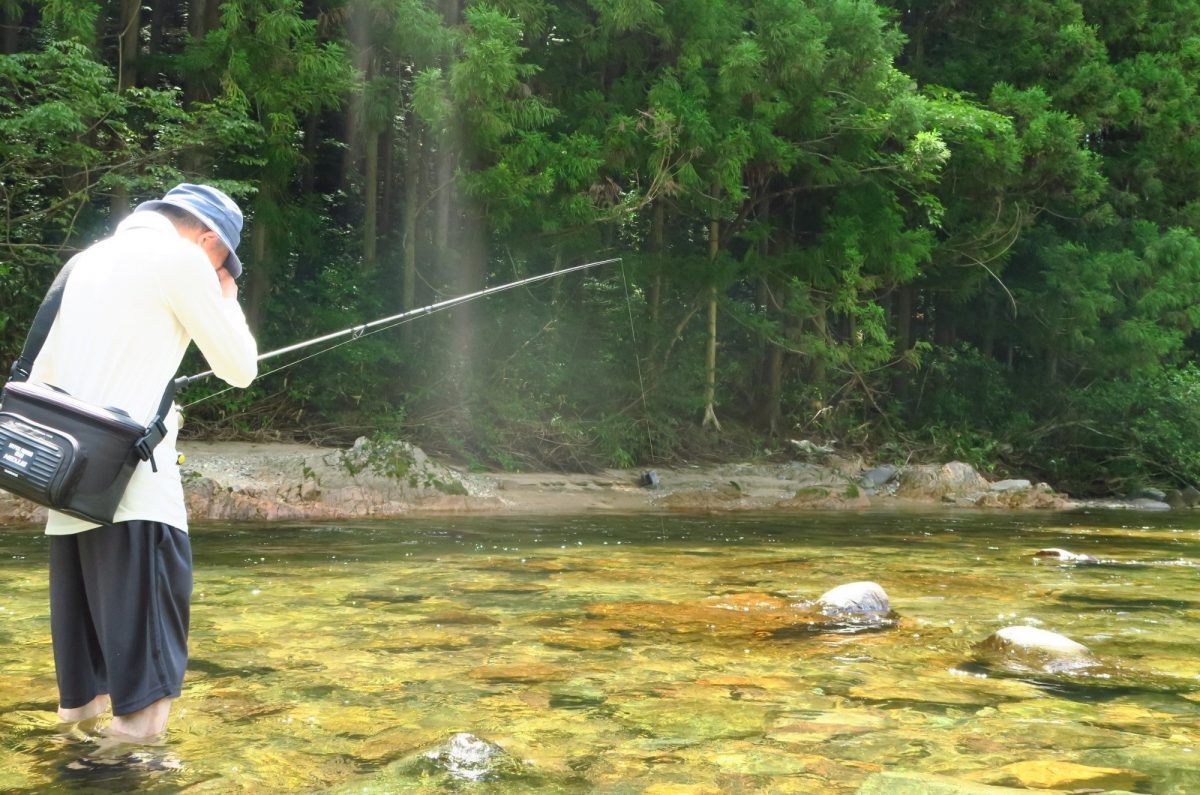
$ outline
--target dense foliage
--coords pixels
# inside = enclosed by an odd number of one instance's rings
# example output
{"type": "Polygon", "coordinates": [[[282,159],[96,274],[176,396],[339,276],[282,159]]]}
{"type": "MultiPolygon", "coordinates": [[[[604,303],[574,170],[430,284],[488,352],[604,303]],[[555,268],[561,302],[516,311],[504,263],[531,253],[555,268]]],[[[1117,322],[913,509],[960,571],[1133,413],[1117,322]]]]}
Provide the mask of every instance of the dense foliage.
{"type": "Polygon", "coordinates": [[[739,456],[786,448],[789,439],[807,438],[898,458],[947,456],[1044,475],[1063,487],[1092,490],[1199,481],[1196,334],[1200,312],[1200,0],[1002,0],[996,3],[858,0],[193,0],[0,0],[0,354],[11,360],[54,269],[72,252],[105,235],[136,203],[184,180],[218,183],[248,209],[243,301],[264,350],[523,276],[617,255],[622,265],[544,282],[344,345],[229,393],[210,383],[188,393],[192,432],[285,435],[344,441],[359,434],[402,435],[479,466],[591,468],[708,454],[739,456]]]}

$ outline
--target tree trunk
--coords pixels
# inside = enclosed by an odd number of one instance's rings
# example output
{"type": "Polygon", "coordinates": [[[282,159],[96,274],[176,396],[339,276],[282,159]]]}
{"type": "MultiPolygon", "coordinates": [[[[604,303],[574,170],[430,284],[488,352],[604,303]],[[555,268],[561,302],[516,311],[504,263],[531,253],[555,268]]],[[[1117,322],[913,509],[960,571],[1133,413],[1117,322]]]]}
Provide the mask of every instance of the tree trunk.
{"type": "Polygon", "coordinates": [[[721,427],[715,413],[715,399],[717,352],[717,321],[718,299],[717,287],[714,285],[709,287],[708,314],[708,340],[706,352],[705,410],[702,427],[712,426],[719,432],[721,427]]]}
{"type": "MultiPolygon", "coordinates": [[[[250,329],[257,334],[262,325],[266,300],[271,290],[272,282],[268,258],[270,239],[270,231],[266,218],[272,214],[268,212],[255,212],[255,221],[251,233],[251,248],[252,260],[248,268],[249,274],[246,301],[246,318],[250,329]]],[[[259,207],[266,207],[271,200],[265,185],[258,197],[259,207]]]]}
{"type": "MultiPolygon", "coordinates": [[[[141,11],[141,0],[121,0],[118,24],[118,91],[124,93],[139,83],[137,74],[140,45],[141,11]]],[[[110,198],[110,224],[113,229],[130,212],[128,188],[123,184],[118,184],[113,188],[110,198]]]]}
{"type": "MultiPolygon", "coordinates": [[[[192,44],[197,44],[219,25],[221,0],[190,0],[188,15],[188,33],[192,44]]],[[[190,107],[192,103],[206,101],[212,98],[205,81],[205,75],[189,75],[184,87],[185,107],[190,107]]]]}
{"type": "Polygon", "coordinates": [[[303,194],[310,195],[316,192],[316,161],[318,154],[318,137],[320,133],[320,117],[318,111],[312,111],[306,118],[304,131],[302,185],[303,194]]]}
{"type": "Polygon", "coordinates": [[[444,131],[437,144],[434,189],[436,193],[434,204],[434,246],[436,262],[440,272],[448,267],[451,259],[449,251],[451,205],[452,207],[454,162],[451,148],[449,131],[444,131]]]}
{"type": "Polygon", "coordinates": [[[130,203],[128,189],[124,184],[119,184],[114,187],[110,198],[110,230],[115,230],[117,224],[129,214],[130,210],[130,203]]]}
{"type": "MultiPolygon", "coordinates": [[[[188,33],[190,44],[194,46],[200,43],[207,34],[206,21],[206,9],[209,2],[214,0],[190,0],[187,18],[188,33]]],[[[207,98],[202,74],[191,73],[186,75],[183,90],[184,108],[189,108],[197,102],[202,101],[207,98]]]]}
{"type": "MultiPolygon", "coordinates": [[[[198,45],[219,23],[219,12],[221,0],[190,0],[188,11],[188,31],[191,45],[198,45]]],[[[193,72],[186,75],[183,90],[184,107],[190,109],[197,103],[205,102],[211,99],[211,93],[206,82],[208,74],[193,72]]],[[[196,174],[204,173],[209,159],[201,147],[188,149],[183,155],[181,164],[184,171],[196,174]]]]}
{"type": "MultiPolygon", "coordinates": [[[[416,304],[417,250],[416,245],[418,219],[420,160],[420,131],[414,114],[410,111],[406,117],[406,135],[404,175],[403,240],[402,304],[404,310],[413,309],[416,304]]],[[[406,324],[403,332],[406,339],[410,339],[410,324],[406,324]]]]}
{"type": "MultiPolygon", "coordinates": [[[[345,191],[349,190],[357,174],[363,153],[365,125],[364,91],[355,89],[350,96],[347,108],[343,158],[341,168],[340,187],[345,191]]],[[[347,29],[351,53],[351,62],[356,73],[365,81],[369,79],[370,59],[370,20],[368,3],[363,0],[352,0],[348,6],[349,18],[347,29]]]]}
{"type": "MultiPolygon", "coordinates": [[[[896,357],[903,357],[912,347],[913,343],[912,324],[914,287],[910,284],[904,284],[896,289],[892,307],[892,315],[894,331],[894,349],[896,357]]],[[[909,380],[904,368],[896,368],[891,378],[891,387],[894,394],[902,400],[908,393],[909,380]]]]}
{"type": "Polygon", "coordinates": [[[0,38],[0,53],[7,55],[18,53],[20,44],[20,36],[23,20],[24,7],[22,3],[15,3],[12,7],[4,6],[2,17],[4,23],[3,34],[0,38]]]}
{"type": "Polygon", "coordinates": [[[912,346],[913,285],[906,284],[897,288],[893,314],[895,333],[895,349],[898,355],[906,353],[912,346]]]}
{"type": "Polygon", "coordinates": [[[773,345],[769,350],[766,363],[765,382],[765,411],[763,419],[766,430],[769,436],[774,438],[779,436],[782,416],[781,408],[783,369],[785,351],[780,345],[773,345]]]}
{"type": "MultiPolygon", "coordinates": [[[[816,312],[811,318],[814,332],[817,337],[828,342],[829,337],[826,308],[821,300],[815,299],[816,312]]],[[[826,377],[826,362],[820,355],[811,357],[809,369],[809,380],[811,384],[819,389],[825,385],[826,377]]]]}
{"type": "MultiPolygon", "coordinates": [[[[706,353],[705,408],[702,427],[714,427],[718,432],[722,429],[715,413],[716,370],[717,360],[717,325],[718,293],[716,285],[712,284],[709,288],[708,303],[708,337],[706,353]]],[[[720,247],[720,220],[714,215],[710,222],[709,256],[714,270],[720,247]]],[[[719,189],[714,191],[714,196],[719,196],[719,189]]],[[[716,275],[712,273],[714,280],[716,275]]]]}
{"type": "Polygon", "coordinates": [[[390,123],[379,135],[377,145],[379,151],[380,165],[379,204],[377,219],[378,238],[382,238],[386,247],[393,238],[393,217],[395,205],[395,178],[396,160],[395,153],[396,145],[394,128],[390,123]]]}
{"type": "Polygon", "coordinates": [[[139,84],[137,72],[140,43],[141,13],[141,0],[121,0],[118,38],[120,55],[119,62],[119,90],[124,91],[139,84]]]}
{"type": "MultiPolygon", "coordinates": [[[[440,132],[435,151],[435,175],[434,240],[435,258],[440,271],[449,267],[451,257],[450,246],[451,215],[456,192],[454,188],[454,174],[457,157],[458,140],[455,117],[452,112],[449,126],[440,132]]],[[[446,25],[452,27],[458,25],[461,20],[462,0],[439,0],[439,7],[446,25]]]]}
{"type": "Polygon", "coordinates": [[[152,0],[151,7],[151,18],[147,52],[152,55],[156,55],[160,53],[162,47],[163,33],[165,25],[166,9],[166,0],[152,0]]]}
{"type": "Polygon", "coordinates": [[[655,271],[648,291],[647,300],[648,317],[652,330],[657,324],[660,314],[662,295],[662,273],[665,256],[665,209],[662,201],[655,201],[651,239],[652,249],[655,254],[655,271]]]}
{"type": "Polygon", "coordinates": [[[203,29],[205,34],[218,28],[220,24],[220,14],[222,5],[225,0],[206,0],[204,7],[204,14],[203,29]]]}
{"type": "Polygon", "coordinates": [[[952,347],[956,341],[956,324],[950,312],[942,305],[934,305],[934,341],[936,345],[944,347],[952,347]]]}
{"type": "Polygon", "coordinates": [[[377,252],[377,237],[379,162],[379,134],[369,133],[365,141],[365,165],[363,189],[365,200],[363,232],[363,255],[365,264],[371,266],[375,264],[377,252]]]}
{"type": "Polygon", "coordinates": [[[983,326],[979,344],[980,354],[990,358],[994,358],[997,320],[996,321],[997,307],[995,301],[985,297],[985,304],[983,326]]]}

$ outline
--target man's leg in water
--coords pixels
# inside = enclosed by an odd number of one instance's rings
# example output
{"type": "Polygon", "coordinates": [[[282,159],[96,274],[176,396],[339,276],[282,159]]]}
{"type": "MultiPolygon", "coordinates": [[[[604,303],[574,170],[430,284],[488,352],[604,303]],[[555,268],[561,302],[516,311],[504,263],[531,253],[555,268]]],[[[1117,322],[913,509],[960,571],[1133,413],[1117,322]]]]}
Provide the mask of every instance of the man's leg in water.
{"type": "Polygon", "coordinates": [[[65,723],[71,723],[88,720],[101,714],[107,710],[109,703],[109,697],[106,693],[96,696],[92,701],[83,706],[75,708],[58,707],[58,718],[65,723]]]}
{"type": "Polygon", "coordinates": [[[127,715],[114,716],[109,726],[109,733],[133,739],[151,739],[160,735],[166,731],[169,715],[173,699],[165,698],[157,701],[145,708],[127,715]]]}
{"type": "Polygon", "coordinates": [[[192,583],[190,543],[186,533],[160,523],[134,520],[85,531],[76,538],[52,537],[51,573],[52,619],[56,668],[59,676],[61,716],[65,719],[99,714],[110,699],[114,717],[108,728],[109,733],[136,740],[150,739],[165,732],[172,700],[179,696],[187,660],[187,641],[192,583]],[[101,700],[96,693],[107,693],[112,698],[101,700]],[[63,551],[56,559],[55,548],[63,551]]]}

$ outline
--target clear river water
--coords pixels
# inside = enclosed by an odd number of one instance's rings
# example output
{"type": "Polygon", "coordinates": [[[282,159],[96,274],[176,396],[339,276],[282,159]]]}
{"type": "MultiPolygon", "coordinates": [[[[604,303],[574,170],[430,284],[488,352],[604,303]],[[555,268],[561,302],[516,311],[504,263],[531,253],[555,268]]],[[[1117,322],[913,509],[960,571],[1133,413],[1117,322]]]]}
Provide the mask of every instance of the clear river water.
{"type": "Polygon", "coordinates": [[[993,784],[1187,795],[1200,787],[1200,514],[864,513],[702,516],[450,517],[333,525],[199,526],[192,533],[196,570],[190,666],[165,742],[142,746],[113,745],[98,726],[58,724],[46,591],[46,541],[37,528],[0,528],[0,792],[46,792],[519,792],[624,794],[933,792],[940,777],[993,784]],[[1105,667],[1074,675],[1024,673],[979,665],[972,648],[998,628],[1024,624],[1058,632],[1088,646],[1105,667]],[[860,580],[877,581],[889,594],[895,619],[876,626],[793,622],[781,604],[803,604],[837,585],[860,580]],[[1032,552],[1055,546],[1102,559],[1098,566],[1035,561],[1032,552]],[[907,772],[913,789],[879,785],[879,776],[907,772]],[[1088,780],[1095,768],[1116,772],[1088,780]]]}

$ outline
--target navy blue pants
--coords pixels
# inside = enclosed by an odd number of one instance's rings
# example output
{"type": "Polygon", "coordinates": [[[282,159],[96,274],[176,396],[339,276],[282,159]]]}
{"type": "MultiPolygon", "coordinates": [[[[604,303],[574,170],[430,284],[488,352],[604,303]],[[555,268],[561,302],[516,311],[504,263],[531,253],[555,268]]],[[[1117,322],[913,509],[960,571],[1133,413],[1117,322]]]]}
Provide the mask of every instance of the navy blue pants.
{"type": "Polygon", "coordinates": [[[50,590],[52,638],[61,708],[79,708],[103,693],[110,695],[113,715],[129,715],[163,698],[178,698],[187,664],[187,642],[193,581],[191,547],[187,533],[157,521],[127,521],[70,535],[50,536],[50,590]]]}

